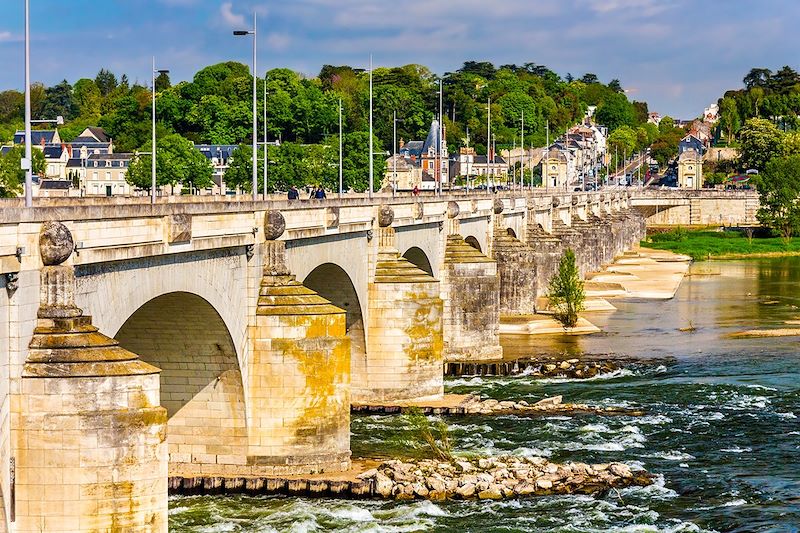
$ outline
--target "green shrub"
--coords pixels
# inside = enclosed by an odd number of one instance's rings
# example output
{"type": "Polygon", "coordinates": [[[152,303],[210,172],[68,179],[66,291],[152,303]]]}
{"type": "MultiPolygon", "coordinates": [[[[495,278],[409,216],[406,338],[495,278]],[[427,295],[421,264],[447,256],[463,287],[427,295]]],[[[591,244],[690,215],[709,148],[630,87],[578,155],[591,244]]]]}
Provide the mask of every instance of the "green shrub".
{"type": "Polygon", "coordinates": [[[578,319],[578,314],[582,311],[585,298],[584,285],[577,268],[575,255],[572,249],[567,249],[560,261],[558,271],[550,283],[548,297],[554,318],[566,328],[576,326],[578,319]]]}

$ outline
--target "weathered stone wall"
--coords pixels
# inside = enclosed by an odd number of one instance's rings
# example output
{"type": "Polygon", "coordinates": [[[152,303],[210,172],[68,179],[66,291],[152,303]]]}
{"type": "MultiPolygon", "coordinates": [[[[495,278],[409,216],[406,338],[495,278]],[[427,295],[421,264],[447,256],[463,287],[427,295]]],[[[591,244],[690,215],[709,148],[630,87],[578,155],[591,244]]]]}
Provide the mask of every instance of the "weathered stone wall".
{"type": "Polygon", "coordinates": [[[493,248],[493,257],[497,263],[497,268],[500,281],[500,290],[499,303],[501,315],[523,315],[535,313],[535,307],[537,295],[537,280],[538,276],[535,250],[508,233],[507,229],[498,223],[495,229],[493,248]]]}
{"type": "Polygon", "coordinates": [[[502,357],[502,349],[499,343],[499,324],[500,282],[495,261],[487,257],[465,242],[461,235],[448,235],[441,281],[442,288],[444,349],[445,361],[451,361],[469,359],[490,359],[502,357]]]}

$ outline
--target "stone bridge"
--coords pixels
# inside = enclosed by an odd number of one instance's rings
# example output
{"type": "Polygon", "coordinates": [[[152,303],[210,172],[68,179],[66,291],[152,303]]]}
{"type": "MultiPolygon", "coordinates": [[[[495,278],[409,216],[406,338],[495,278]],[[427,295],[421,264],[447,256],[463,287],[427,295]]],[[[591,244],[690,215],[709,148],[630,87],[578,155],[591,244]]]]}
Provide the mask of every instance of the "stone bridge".
{"type": "Polygon", "coordinates": [[[177,199],[153,205],[138,202],[46,200],[29,210],[9,200],[0,211],[0,459],[0,481],[6,524],[11,531],[167,531],[167,472],[188,475],[280,475],[345,470],[350,466],[350,404],[442,395],[444,360],[501,358],[498,329],[501,316],[532,314],[565,248],[575,249],[583,274],[597,270],[644,237],[644,222],[625,191],[569,194],[523,193],[491,195],[259,202],[238,199],[177,199]]]}
{"type": "Polygon", "coordinates": [[[742,226],[759,224],[756,215],[760,205],[758,193],[754,190],[725,190],[707,189],[693,190],[671,189],[636,189],[632,191],[631,205],[639,211],[646,219],[648,226],[706,226],[719,225],[742,226]]]}

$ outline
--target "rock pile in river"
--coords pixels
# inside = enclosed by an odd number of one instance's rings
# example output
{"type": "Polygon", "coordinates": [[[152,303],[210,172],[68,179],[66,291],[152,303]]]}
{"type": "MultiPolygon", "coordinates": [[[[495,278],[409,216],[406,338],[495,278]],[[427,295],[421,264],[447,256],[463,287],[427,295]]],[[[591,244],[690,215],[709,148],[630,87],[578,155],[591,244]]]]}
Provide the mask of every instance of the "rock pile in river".
{"type": "Polygon", "coordinates": [[[445,364],[445,376],[469,376],[473,375],[486,376],[510,376],[523,374],[541,378],[550,378],[557,377],[577,379],[586,379],[617,370],[621,367],[614,360],[592,360],[545,358],[523,358],[508,361],[492,362],[449,362],[445,364]]]}
{"type": "Polygon", "coordinates": [[[382,498],[401,500],[426,499],[436,500],[451,499],[499,499],[541,495],[566,494],[600,494],[610,489],[632,486],[646,486],[652,484],[654,476],[643,470],[634,471],[623,463],[594,464],[574,463],[557,464],[540,457],[501,456],[476,459],[464,459],[447,462],[426,459],[411,461],[390,460],[383,463],[378,467],[362,473],[358,478],[373,483],[373,494],[382,498]]]}
{"type": "Polygon", "coordinates": [[[504,413],[517,414],[587,413],[610,414],[642,415],[642,412],[615,407],[600,407],[574,403],[563,403],[563,396],[548,397],[531,404],[524,400],[517,401],[489,399],[484,399],[476,395],[469,395],[460,405],[464,410],[464,414],[500,414],[504,413]]]}

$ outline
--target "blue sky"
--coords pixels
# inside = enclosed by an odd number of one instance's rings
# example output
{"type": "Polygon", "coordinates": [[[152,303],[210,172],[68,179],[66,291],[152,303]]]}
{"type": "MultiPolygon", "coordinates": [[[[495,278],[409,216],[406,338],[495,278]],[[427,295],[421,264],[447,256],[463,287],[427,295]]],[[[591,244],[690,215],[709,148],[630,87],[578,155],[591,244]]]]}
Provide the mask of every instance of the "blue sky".
{"type": "MultiPolygon", "coordinates": [[[[533,62],[546,65],[561,74],[594,72],[604,81],[619,77],[631,98],[648,101],[652,110],[682,118],[696,116],[727,88],[738,88],[748,69],[755,66],[775,69],[785,64],[798,68],[800,1],[790,0],[279,0],[32,0],[32,78],[47,83],[93,76],[102,66],[135,80],[149,80],[150,57],[156,54],[158,66],[171,69],[173,81],[190,78],[198,68],[224,60],[251,61],[250,40],[231,36],[231,28],[250,26],[254,9],[259,15],[259,72],[281,65],[315,76],[322,64],[364,65],[372,51],[376,66],[421,63],[440,73],[458,68],[464,60],[489,60],[496,64],[533,62]]],[[[0,89],[23,87],[23,0],[4,0],[0,31],[0,89]]]]}

